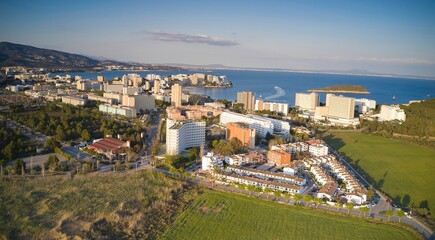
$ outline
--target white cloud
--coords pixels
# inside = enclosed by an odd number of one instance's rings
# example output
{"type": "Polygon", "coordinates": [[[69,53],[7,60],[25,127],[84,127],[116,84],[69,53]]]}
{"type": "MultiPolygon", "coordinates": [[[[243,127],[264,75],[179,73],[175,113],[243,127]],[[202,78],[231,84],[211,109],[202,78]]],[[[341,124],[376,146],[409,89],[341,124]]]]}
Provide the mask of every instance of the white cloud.
{"type": "Polygon", "coordinates": [[[206,44],[216,46],[231,46],[238,45],[240,44],[236,41],[231,39],[226,39],[218,37],[213,37],[203,34],[192,35],[188,34],[176,33],[168,33],[157,31],[143,31],[141,32],[150,35],[152,39],[162,41],[180,42],[191,43],[195,43],[206,44]]]}

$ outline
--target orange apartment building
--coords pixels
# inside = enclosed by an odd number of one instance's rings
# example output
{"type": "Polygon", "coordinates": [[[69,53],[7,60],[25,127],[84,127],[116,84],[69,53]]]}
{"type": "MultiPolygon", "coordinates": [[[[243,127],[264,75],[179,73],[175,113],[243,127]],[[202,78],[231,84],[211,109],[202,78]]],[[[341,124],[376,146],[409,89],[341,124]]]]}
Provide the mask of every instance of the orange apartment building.
{"type": "Polygon", "coordinates": [[[227,123],[226,128],[227,126],[226,135],[226,139],[229,140],[233,138],[237,138],[238,139],[242,142],[243,146],[250,148],[254,148],[255,146],[255,142],[256,130],[249,127],[249,125],[245,123],[227,123]]]}
{"type": "Polygon", "coordinates": [[[267,156],[270,162],[274,163],[278,165],[283,165],[290,164],[292,159],[291,154],[283,150],[270,150],[269,152],[268,150],[267,156]]]}

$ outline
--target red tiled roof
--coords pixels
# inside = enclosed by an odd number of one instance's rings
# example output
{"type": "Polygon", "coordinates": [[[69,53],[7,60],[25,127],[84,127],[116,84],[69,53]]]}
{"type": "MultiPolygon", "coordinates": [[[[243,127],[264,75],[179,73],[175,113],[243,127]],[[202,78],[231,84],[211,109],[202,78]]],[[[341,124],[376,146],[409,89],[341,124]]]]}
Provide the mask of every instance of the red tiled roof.
{"type": "Polygon", "coordinates": [[[109,138],[105,138],[95,143],[90,145],[91,148],[93,148],[101,150],[106,152],[112,150],[116,150],[121,148],[125,146],[125,142],[122,141],[114,138],[108,137],[109,138]]]}

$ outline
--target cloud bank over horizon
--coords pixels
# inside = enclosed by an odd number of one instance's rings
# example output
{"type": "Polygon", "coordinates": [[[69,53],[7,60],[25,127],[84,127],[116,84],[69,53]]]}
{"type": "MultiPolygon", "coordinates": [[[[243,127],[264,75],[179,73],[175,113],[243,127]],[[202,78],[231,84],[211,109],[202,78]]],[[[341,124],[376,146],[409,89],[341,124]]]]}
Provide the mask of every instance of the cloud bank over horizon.
{"type": "Polygon", "coordinates": [[[205,34],[200,34],[194,35],[179,33],[171,33],[159,31],[148,31],[140,31],[143,33],[151,36],[151,39],[160,41],[175,42],[193,43],[206,44],[214,46],[233,46],[241,44],[231,39],[226,39],[218,37],[212,37],[205,34]]]}

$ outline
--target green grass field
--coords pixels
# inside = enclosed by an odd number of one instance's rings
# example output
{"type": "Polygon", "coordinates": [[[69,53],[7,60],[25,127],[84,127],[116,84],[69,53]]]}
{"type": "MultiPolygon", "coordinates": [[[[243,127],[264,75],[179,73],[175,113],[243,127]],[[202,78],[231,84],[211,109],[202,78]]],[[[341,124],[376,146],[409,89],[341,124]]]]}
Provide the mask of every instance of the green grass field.
{"type": "Polygon", "coordinates": [[[179,216],[171,227],[163,234],[163,239],[184,239],[188,240],[197,239],[296,239],[393,239],[413,239],[417,237],[413,233],[395,226],[370,222],[360,218],[333,215],[312,210],[289,206],[267,201],[220,192],[208,191],[197,197],[190,207],[179,216]]]}
{"type": "Polygon", "coordinates": [[[359,133],[344,133],[340,132],[333,135],[328,135],[325,139],[331,146],[343,153],[357,166],[357,171],[362,172],[373,182],[375,187],[379,188],[390,195],[396,202],[414,204],[418,206],[427,204],[421,201],[427,201],[430,209],[435,210],[435,150],[425,147],[421,147],[402,140],[391,139],[383,137],[366,135],[359,133]],[[407,200],[406,194],[411,198],[407,200]]]}

